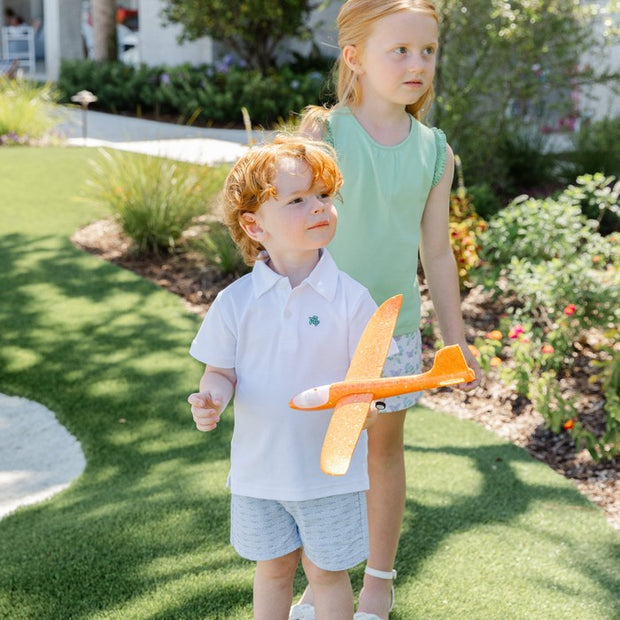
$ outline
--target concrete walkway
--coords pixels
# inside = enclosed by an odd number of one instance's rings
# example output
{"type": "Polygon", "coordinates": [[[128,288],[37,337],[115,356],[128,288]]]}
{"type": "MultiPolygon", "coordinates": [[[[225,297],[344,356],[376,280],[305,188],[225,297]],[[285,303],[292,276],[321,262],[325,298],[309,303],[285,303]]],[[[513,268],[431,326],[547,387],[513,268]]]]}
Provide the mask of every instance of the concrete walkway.
{"type": "MultiPolygon", "coordinates": [[[[44,500],[68,487],[82,472],[85,466],[85,459],[78,441],[59,424],[54,414],[40,404],[26,399],[0,394],[0,519],[21,506],[44,500]]],[[[233,162],[247,150],[248,135],[244,130],[199,128],[157,122],[90,111],[86,115],[86,140],[83,136],[83,115],[80,109],[62,108],[60,112],[63,118],[58,130],[70,145],[115,148],[209,165],[222,162],[233,162]]],[[[269,133],[259,132],[251,136],[258,142],[268,139],[269,133]]]]}
{"type": "Polygon", "coordinates": [[[237,129],[203,128],[159,122],[92,111],[88,111],[85,116],[81,109],[73,108],[63,108],[60,112],[63,118],[58,130],[63,137],[72,145],[101,146],[171,158],[172,159],[210,165],[223,162],[233,162],[246,151],[249,138],[259,142],[269,138],[272,132],[254,131],[250,137],[245,130],[237,129]]]}

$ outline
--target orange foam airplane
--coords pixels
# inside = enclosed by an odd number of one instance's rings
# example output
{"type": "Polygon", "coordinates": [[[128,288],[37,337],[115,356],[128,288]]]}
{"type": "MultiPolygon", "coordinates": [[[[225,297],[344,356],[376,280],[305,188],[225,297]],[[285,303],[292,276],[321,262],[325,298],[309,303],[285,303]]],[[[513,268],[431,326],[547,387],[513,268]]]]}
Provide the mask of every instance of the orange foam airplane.
{"type": "Polygon", "coordinates": [[[295,396],[289,404],[293,409],[308,410],[335,408],[323,444],[321,456],[321,468],[324,473],[338,476],[346,473],[373,401],[395,395],[472,381],[476,378],[474,371],[468,367],[459,345],[446,346],[436,353],[432,368],[424,374],[395,377],[381,377],[392,339],[393,333],[402,303],[402,295],[396,295],[383,303],[370,319],[360,339],[344,381],[309,389],[295,396]]]}

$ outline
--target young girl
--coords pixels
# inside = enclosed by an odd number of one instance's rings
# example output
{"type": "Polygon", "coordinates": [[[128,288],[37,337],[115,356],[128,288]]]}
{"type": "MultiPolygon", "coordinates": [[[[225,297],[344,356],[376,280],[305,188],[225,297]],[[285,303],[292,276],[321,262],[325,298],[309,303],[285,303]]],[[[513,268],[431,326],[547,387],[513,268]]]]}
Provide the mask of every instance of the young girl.
{"type": "MultiPolygon", "coordinates": [[[[470,367],[476,371],[476,380],[461,387],[472,390],[480,381],[480,370],[466,343],[461,315],[457,269],[449,241],[449,201],[454,165],[453,154],[440,130],[426,127],[419,121],[428,111],[433,98],[433,82],[438,44],[438,16],[432,3],[426,0],[347,0],[337,18],[340,53],[337,86],[338,104],[332,109],[310,108],[303,117],[301,130],[335,147],[344,180],[338,232],[329,248],[339,267],[366,286],[378,304],[398,292],[405,296],[395,333],[400,352],[386,361],[385,375],[412,374],[420,372],[420,294],[416,275],[419,251],[444,343],[460,345],[470,367]]],[[[394,564],[405,505],[404,426],[406,409],[414,405],[420,395],[413,394],[388,400],[385,412],[368,431],[370,488],[368,495],[370,550],[356,620],[386,619],[393,603],[394,564]]],[[[306,612],[313,599],[310,587],[299,602],[306,612]]]]}

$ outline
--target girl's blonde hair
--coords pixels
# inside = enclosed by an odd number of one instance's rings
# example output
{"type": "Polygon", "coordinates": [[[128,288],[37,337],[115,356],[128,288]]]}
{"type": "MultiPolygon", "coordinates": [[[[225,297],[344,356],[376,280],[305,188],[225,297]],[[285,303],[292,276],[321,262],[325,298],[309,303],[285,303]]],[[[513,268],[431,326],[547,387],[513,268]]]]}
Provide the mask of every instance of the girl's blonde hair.
{"type": "Polygon", "coordinates": [[[259,254],[264,249],[262,245],[249,237],[240,224],[243,213],[255,213],[265,201],[278,196],[273,184],[277,171],[278,162],[285,158],[301,160],[308,166],[312,176],[311,188],[316,184],[325,193],[332,195],[337,193],[342,184],[342,177],[335,159],[335,152],[327,144],[299,136],[279,135],[272,142],[252,148],[237,161],[227,176],[220,199],[223,220],[247,265],[254,265],[259,254]]]}
{"type": "MultiPolygon", "coordinates": [[[[342,50],[347,46],[354,46],[361,54],[375,24],[379,20],[396,13],[410,11],[427,15],[439,22],[439,18],[434,4],[428,0],[347,0],[342,7],[337,18],[338,44],[341,52],[334,69],[334,76],[338,105],[359,105],[363,99],[358,75],[348,66],[343,57],[342,50]]],[[[434,96],[434,91],[432,83],[428,89],[418,101],[406,107],[406,111],[419,120],[423,119],[430,109],[434,96]]],[[[325,117],[326,110],[317,106],[308,106],[302,122],[302,130],[312,126],[325,117]]]]}

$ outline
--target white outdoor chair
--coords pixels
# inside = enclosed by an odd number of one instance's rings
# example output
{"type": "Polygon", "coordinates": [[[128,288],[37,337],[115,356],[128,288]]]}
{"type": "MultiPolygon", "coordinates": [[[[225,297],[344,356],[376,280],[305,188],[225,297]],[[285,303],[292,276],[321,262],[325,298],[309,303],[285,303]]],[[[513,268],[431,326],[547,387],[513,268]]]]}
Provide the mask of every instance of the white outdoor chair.
{"type": "Polygon", "coordinates": [[[31,26],[26,25],[8,26],[2,28],[2,58],[9,61],[18,60],[21,68],[22,67],[34,75],[36,68],[34,30],[31,26]]]}

